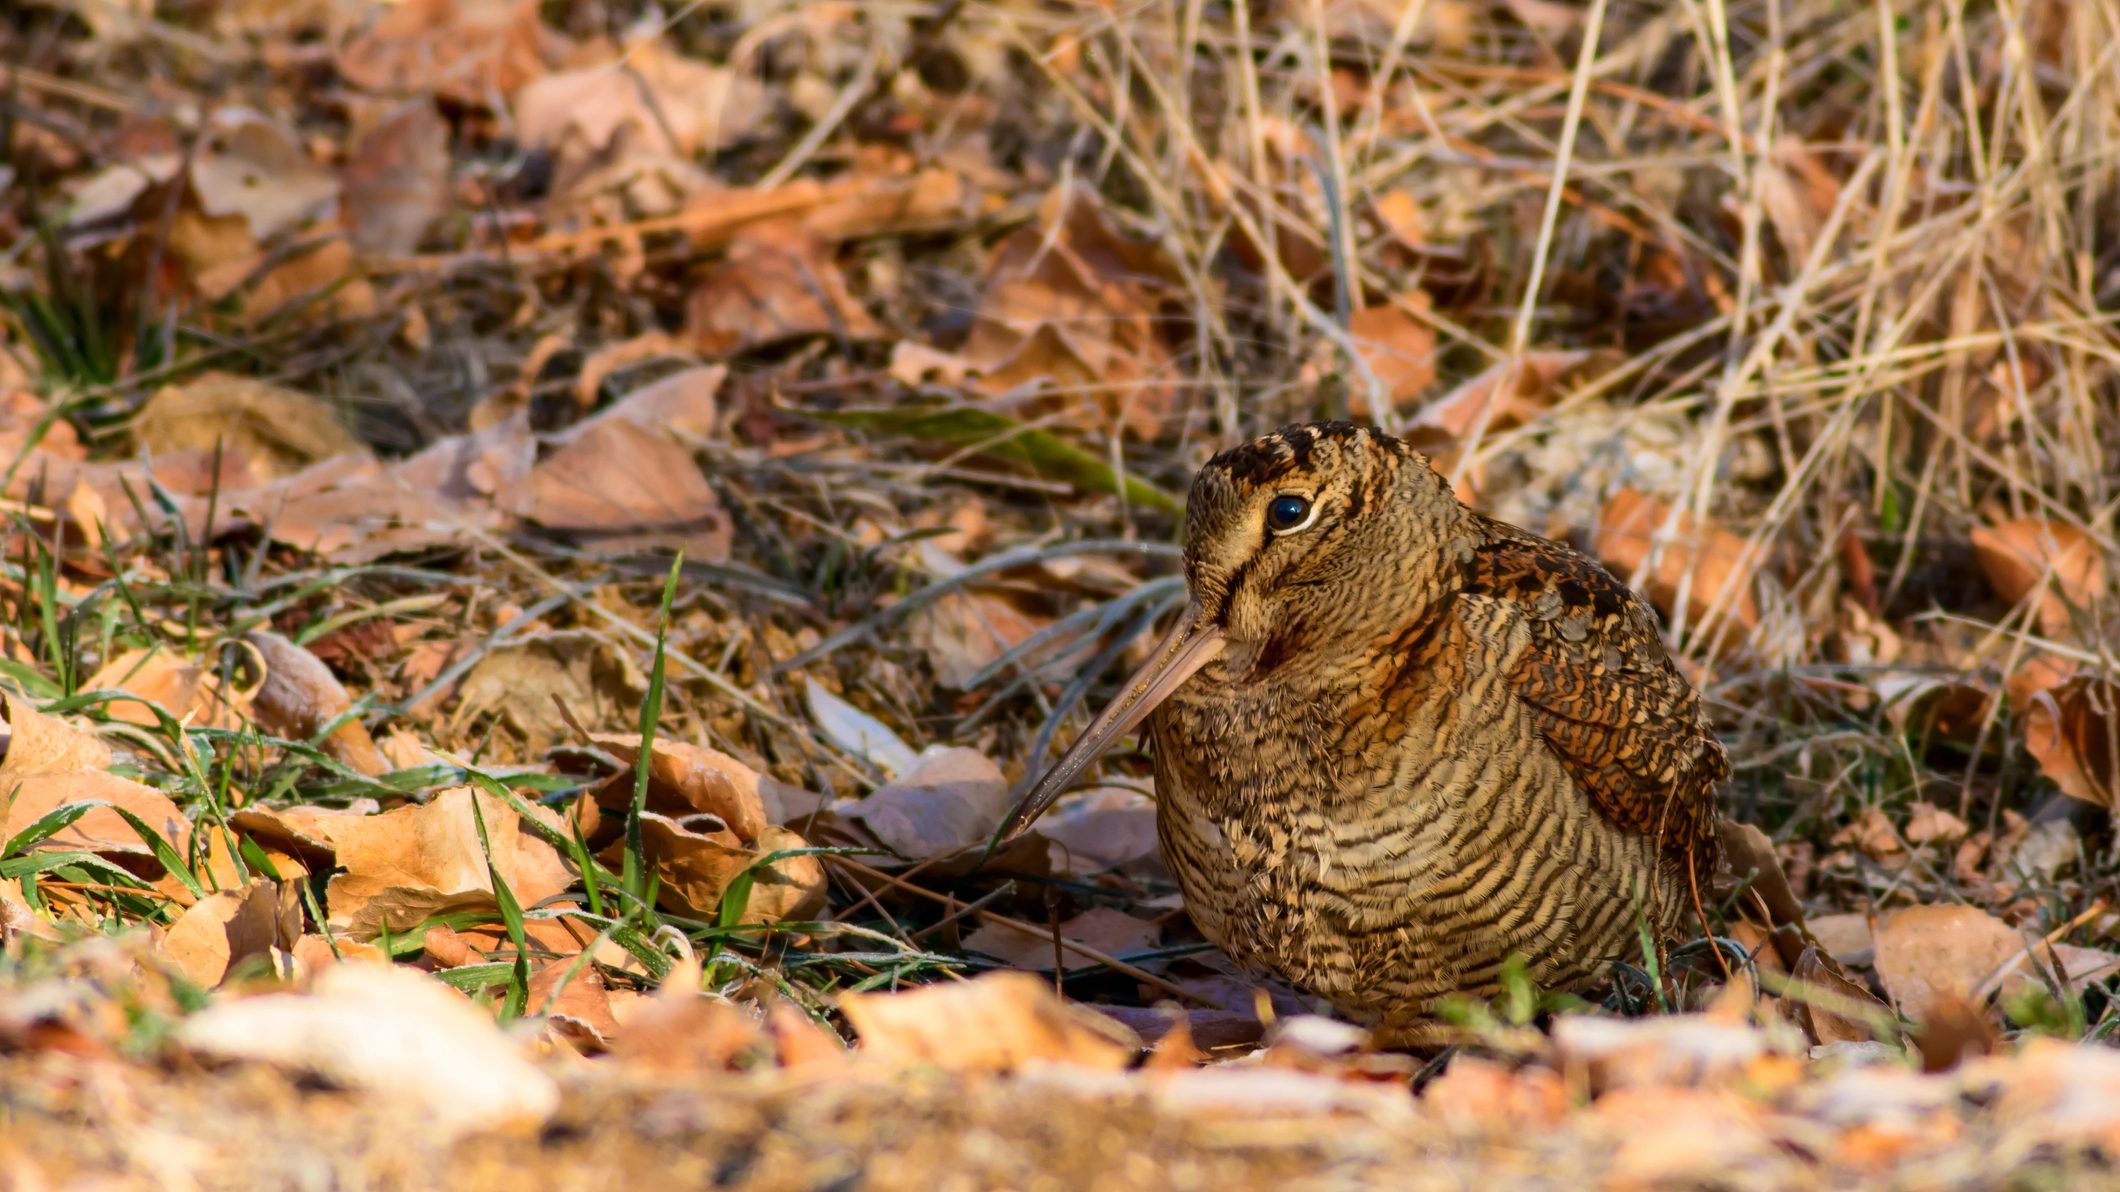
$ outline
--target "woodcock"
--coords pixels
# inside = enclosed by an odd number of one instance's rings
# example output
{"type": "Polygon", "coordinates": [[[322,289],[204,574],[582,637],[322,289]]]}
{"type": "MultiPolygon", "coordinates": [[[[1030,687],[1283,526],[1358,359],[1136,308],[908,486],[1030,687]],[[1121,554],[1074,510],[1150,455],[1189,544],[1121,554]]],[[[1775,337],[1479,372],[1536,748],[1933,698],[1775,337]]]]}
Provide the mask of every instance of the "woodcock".
{"type": "Polygon", "coordinates": [[[1113,740],[1145,721],[1153,752],[1160,845],[1200,931],[1240,962],[1284,977],[1397,1043],[1430,1038],[1438,1002],[1450,994],[1492,997],[1513,954],[1541,986],[1568,990],[1594,983],[1615,960],[1642,961],[1641,927],[1663,938],[1695,904],[1714,859],[1714,790],[1729,768],[1693,688],[1671,663],[1650,610],[1622,583],[1578,551],[1478,514],[1460,503],[1423,454],[1385,433],[1343,422],[1291,427],[1213,457],[1189,495],[1185,568],[1190,603],[1143,668],[1015,808],[1010,836],[1041,814],[1113,740]]]}

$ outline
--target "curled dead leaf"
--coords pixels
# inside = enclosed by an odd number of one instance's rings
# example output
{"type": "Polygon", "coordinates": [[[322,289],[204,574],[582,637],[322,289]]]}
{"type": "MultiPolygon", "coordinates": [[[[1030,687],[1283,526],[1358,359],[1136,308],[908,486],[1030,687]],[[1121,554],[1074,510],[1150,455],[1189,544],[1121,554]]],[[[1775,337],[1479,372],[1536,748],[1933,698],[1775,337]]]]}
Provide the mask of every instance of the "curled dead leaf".
{"type": "Polygon", "coordinates": [[[260,724],[270,732],[299,741],[309,741],[337,721],[320,744],[325,752],[359,773],[372,776],[388,773],[393,767],[380,751],[366,726],[356,717],[346,715],[352,708],[351,697],[324,663],[305,648],[276,633],[261,630],[250,633],[245,640],[256,650],[265,665],[265,676],[255,696],[254,707],[260,724]]]}
{"type": "MultiPolygon", "coordinates": [[[[673,816],[703,813],[716,816],[743,841],[757,841],[769,824],[760,792],[760,774],[739,760],[712,748],[657,737],[651,748],[647,808],[673,816]]],[[[633,794],[633,767],[639,755],[638,738],[619,734],[593,734],[591,739],[611,753],[625,769],[599,791],[600,801],[607,807],[622,808],[630,804],[633,794]]]]}
{"type": "MultiPolygon", "coordinates": [[[[778,852],[806,848],[806,842],[794,830],[769,825],[749,844],[737,840],[733,832],[711,830],[711,817],[702,825],[651,812],[642,812],[643,851],[660,880],[658,902],[674,912],[708,919],[721,913],[724,897],[741,874],[751,878],[738,923],[767,924],[807,917],[824,904],[827,880],[819,857],[799,854],[760,864],[762,858],[778,852]]],[[[625,842],[621,838],[600,854],[607,864],[617,865],[625,842]]]]}
{"type": "Polygon", "coordinates": [[[233,966],[252,957],[268,956],[275,947],[290,949],[300,936],[301,912],[295,889],[262,877],[239,889],[218,891],[193,904],[172,924],[158,945],[158,953],[187,979],[207,989],[219,985],[233,966]]]}
{"type": "Polygon", "coordinates": [[[2023,714],[2024,742],[2043,773],[2072,798],[2113,810],[2120,787],[2120,683],[2090,675],[2078,675],[2052,689],[2033,692],[2023,714]]]}

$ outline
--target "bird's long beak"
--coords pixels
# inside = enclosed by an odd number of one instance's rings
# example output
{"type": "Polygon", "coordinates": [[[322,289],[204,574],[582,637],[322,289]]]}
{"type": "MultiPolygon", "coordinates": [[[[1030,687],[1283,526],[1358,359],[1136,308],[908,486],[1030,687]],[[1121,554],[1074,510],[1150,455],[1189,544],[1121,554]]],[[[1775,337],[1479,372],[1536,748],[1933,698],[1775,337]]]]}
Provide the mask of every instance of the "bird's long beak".
{"type": "Polygon", "coordinates": [[[1220,628],[1209,623],[1200,607],[1190,603],[1176,625],[1160,642],[1146,664],[1130,677],[1122,690],[1063,755],[1019,801],[1003,828],[999,839],[1004,842],[1015,838],[1050,807],[1115,740],[1133,730],[1167,697],[1224,649],[1227,642],[1220,628]]]}

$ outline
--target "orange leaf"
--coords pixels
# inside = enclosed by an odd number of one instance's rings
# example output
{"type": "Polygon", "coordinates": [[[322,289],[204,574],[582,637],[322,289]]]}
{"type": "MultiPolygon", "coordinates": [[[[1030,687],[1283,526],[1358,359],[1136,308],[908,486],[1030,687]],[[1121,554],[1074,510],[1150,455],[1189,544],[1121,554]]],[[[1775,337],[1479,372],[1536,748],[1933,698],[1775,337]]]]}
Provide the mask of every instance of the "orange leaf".
{"type": "Polygon", "coordinates": [[[2107,573],[2104,559],[2089,536],[2070,524],[2028,517],[1972,529],[1970,537],[1981,570],[1998,595],[2013,605],[2038,591],[2040,626],[2049,634],[2059,634],[2069,628],[2072,609],[2086,608],[2107,590],[2107,573]]]}
{"type": "MultiPolygon", "coordinates": [[[[1717,606],[1748,630],[1759,625],[1759,607],[1750,589],[1745,540],[1734,533],[1701,523],[1689,514],[1680,513],[1668,540],[1659,541],[1659,532],[1672,510],[1668,503],[1629,488],[1621,488],[1608,501],[1600,518],[1595,547],[1600,560],[1624,580],[1655,556],[1656,561],[1647,582],[1650,599],[1669,616],[1676,604],[1680,588],[1690,579],[1688,615],[1696,624],[1717,606]]],[[[1749,565],[1759,564],[1756,555],[1749,565]]]]}

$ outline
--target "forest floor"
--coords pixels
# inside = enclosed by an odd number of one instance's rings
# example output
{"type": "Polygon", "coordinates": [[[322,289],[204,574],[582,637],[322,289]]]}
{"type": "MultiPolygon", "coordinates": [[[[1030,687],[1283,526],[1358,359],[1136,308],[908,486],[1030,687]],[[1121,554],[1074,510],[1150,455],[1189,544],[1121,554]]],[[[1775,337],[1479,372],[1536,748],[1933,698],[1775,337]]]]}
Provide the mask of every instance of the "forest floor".
{"type": "Polygon", "coordinates": [[[729,1187],[1730,1186],[2084,1187],[2120,1179],[2120,871],[2110,819],[2120,776],[2113,584],[2120,476],[2120,3],[1552,0],[946,0],[889,4],[306,0],[30,0],[0,24],[0,1095],[0,1182],[26,1188],[721,1184],[729,1187]],[[1751,959],[1726,982],[1696,939],[1623,969],[1610,996],[1510,995],[1452,1008],[1459,1046],[1441,1056],[1382,1053],[1298,992],[1245,974],[1198,936],[1156,851],[1150,767],[1124,750],[1018,843],[986,851],[1013,793],[1079,729],[1184,595],[1176,564],[1185,487],[1213,451],[1292,420],[1352,416],[1408,436],[1475,507],[1583,548],[1648,596],[1733,757],[1724,810],[1759,830],[1712,911],[1751,959]],[[1742,922],[1751,882],[1806,914],[1811,951],[1742,922]]]}

